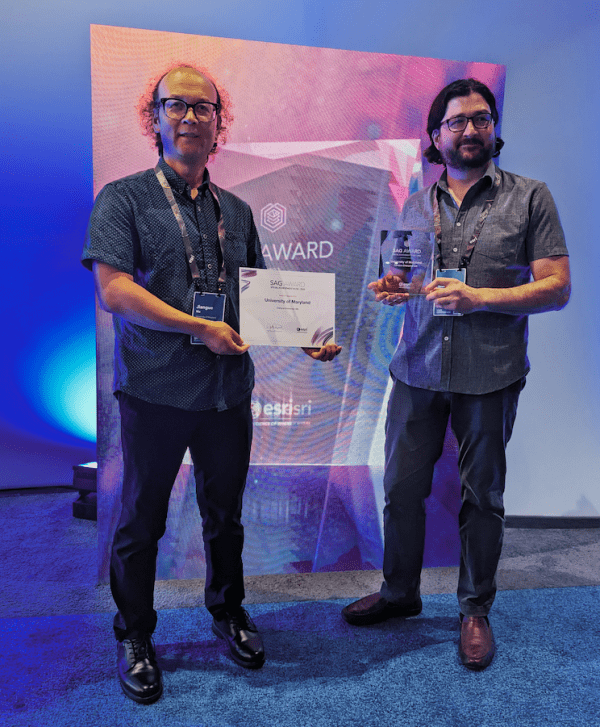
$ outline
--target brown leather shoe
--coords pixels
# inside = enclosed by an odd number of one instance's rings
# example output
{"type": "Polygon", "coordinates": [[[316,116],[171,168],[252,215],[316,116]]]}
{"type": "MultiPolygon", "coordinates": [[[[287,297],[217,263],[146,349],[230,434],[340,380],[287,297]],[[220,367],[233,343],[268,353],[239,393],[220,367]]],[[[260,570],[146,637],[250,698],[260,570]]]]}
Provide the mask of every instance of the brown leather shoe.
{"type": "Polygon", "coordinates": [[[459,651],[461,662],[467,668],[473,670],[484,670],[491,662],[495,653],[495,644],[492,630],[487,617],[478,617],[462,617],[459,651]]]}
{"type": "Polygon", "coordinates": [[[422,603],[420,598],[412,604],[400,605],[391,603],[384,598],[379,593],[375,593],[352,603],[342,609],[342,616],[350,625],[369,625],[381,622],[394,617],[402,617],[406,618],[418,615],[422,609],[422,603]]]}

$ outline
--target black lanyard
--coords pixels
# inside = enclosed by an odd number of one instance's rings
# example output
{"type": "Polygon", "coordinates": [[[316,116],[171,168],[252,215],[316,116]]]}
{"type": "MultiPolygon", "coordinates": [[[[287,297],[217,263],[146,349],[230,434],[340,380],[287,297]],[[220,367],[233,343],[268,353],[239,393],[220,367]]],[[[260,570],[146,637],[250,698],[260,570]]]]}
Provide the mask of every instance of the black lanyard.
{"type": "MultiPolygon", "coordinates": [[[[475,246],[480,236],[481,232],[495,199],[500,185],[501,179],[500,172],[496,170],[493,184],[489,191],[488,197],[481,212],[470,240],[467,246],[465,253],[461,258],[459,269],[463,267],[467,267],[470,262],[475,246]]],[[[435,237],[438,250],[438,264],[440,269],[444,269],[442,253],[442,241],[441,220],[438,196],[438,184],[435,185],[433,203],[435,237]]]]}
{"type": "MultiPolygon", "coordinates": [[[[189,266],[191,275],[196,289],[200,289],[202,280],[191,245],[190,241],[182,215],[178,205],[174,197],[173,192],[159,164],[154,169],[157,178],[165,194],[170,205],[181,232],[185,248],[187,261],[189,266]]],[[[225,258],[225,229],[223,217],[216,187],[210,181],[208,186],[217,207],[218,213],[218,224],[217,228],[222,260],[218,283],[218,294],[223,293],[226,279],[225,258]]]]}

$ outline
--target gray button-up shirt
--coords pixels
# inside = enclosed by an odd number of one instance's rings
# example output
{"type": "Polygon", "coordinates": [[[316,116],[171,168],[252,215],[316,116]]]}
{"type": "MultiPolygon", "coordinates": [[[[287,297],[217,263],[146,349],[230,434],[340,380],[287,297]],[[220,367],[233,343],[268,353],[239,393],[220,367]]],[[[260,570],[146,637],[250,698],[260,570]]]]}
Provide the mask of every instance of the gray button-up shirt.
{"type": "MultiPolygon", "coordinates": [[[[527,355],[528,316],[488,312],[479,312],[453,317],[433,317],[433,302],[415,296],[406,303],[404,323],[399,343],[390,365],[391,373],[406,384],[431,390],[473,394],[483,394],[503,388],[518,380],[530,370],[527,355]]],[[[500,187],[467,268],[466,283],[473,287],[516,287],[531,280],[530,262],[543,258],[568,254],[556,206],[546,184],[500,170],[500,187]]],[[[441,219],[443,263],[446,268],[458,268],[492,185],[496,168],[492,161],[483,178],[469,190],[459,210],[448,191],[445,171],[438,183],[416,193],[406,200],[399,227],[412,232],[409,243],[422,249],[429,261],[423,285],[431,281],[438,267],[433,218],[433,198],[438,193],[441,219]]]]}

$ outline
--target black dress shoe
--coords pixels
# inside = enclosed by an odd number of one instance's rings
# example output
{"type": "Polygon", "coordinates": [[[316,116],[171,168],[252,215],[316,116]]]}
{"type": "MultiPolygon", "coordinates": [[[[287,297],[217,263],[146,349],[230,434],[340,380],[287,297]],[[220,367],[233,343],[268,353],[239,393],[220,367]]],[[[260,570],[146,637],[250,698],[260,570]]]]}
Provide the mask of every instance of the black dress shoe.
{"type": "Polygon", "coordinates": [[[231,655],[236,663],[246,668],[259,668],[263,666],[265,659],[264,646],[257,628],[246,610],[241,607],[234,611],[215,617],[212,624],[212,630],[218,637],[227,641],[231,655]]]}
{"type": "Polygon", "coordinates": [[[126,696],[135,701],[142,704],[150,704],[159,699],[163,691],[163,687],[161,673],[156,661],[155,652],[150,635],[145,637],[125,639],[118,643],[117,651],[118,671],[119,678],[122,689],[126,696]]]}
{"type": "Polygon", "coordinates": [[[378,623],[394,617],[402,617],[407,618],[420,614],[422,609],[422,602],[419,597],[413,604],[402,605],[394,604],[388,601],[378,593],[372,594],[350,604],[342,609],[342,616],[350,625],[369,625],[378,623]]]}

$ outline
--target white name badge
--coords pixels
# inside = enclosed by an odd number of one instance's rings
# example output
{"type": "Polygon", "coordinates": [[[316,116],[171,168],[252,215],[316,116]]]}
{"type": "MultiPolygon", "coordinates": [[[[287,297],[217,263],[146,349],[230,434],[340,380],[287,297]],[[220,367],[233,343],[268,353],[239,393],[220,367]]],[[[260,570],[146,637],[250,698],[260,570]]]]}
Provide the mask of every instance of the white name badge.
{"type": "Polygon", "coordinates": [[[320,347],[335,340],[335,274],[245,268],[241,267],[239,276],[240,286],[240,334],[245,342],[254,345],[264,345],[286,347],[320,347]]]}
{"type": "MultiPolygon", "coordinates": [[[[440,269],[436,270],[436,278],[440,277],[457,279],[461,282],[466,283],[466,268],[462,268],[460,269],[440,269]]],[[[462,316],[462,313],[442,308],[437,305],[435,301],[433,303],[433,316],[462,316]]]]}
{"type": "MultiPolygon", "coordinates": [[[[206,292],[194,292],[192,310],[192,316],[205,319],[209,321],[218,321],[223,322],[225,309],[226,295],[206,292]]],[[[190,338],[193,345],[206,345],[197,337],[192,335],[190,338]]]]}

